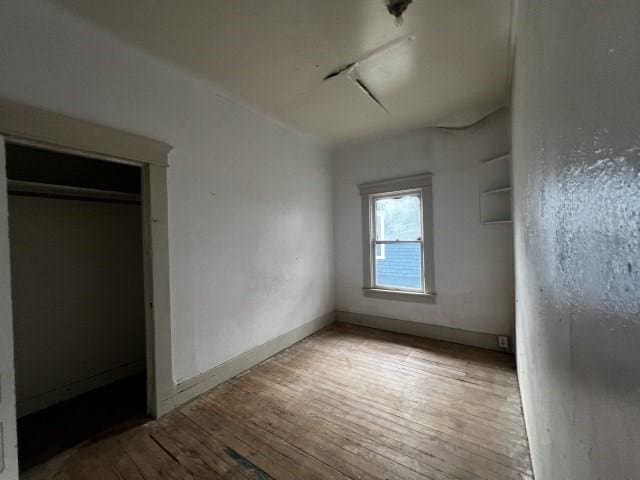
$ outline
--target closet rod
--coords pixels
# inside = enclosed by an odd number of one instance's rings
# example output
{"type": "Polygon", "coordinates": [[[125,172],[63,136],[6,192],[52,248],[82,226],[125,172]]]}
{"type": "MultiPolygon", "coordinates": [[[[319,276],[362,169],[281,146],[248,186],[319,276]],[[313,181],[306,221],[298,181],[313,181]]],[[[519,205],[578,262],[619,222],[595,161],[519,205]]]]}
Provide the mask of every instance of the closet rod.
{"type": "Polygon", "coordinates": [[[13,194],[57,198],[62,198],[84,200],[113,202],[128,203],[141,203],[141,195],[136,193],[131,193],[70,186],[8,179],[7,184],[9,194],[13,194]]]}

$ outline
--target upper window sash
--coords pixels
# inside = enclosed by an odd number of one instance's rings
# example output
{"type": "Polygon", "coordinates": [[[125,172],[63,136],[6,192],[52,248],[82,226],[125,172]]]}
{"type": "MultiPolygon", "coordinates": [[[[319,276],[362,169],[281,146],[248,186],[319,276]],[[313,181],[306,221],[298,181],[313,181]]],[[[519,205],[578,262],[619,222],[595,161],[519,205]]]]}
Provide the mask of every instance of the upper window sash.
{"type": "Polygon", "coordinates": [[[422,189],[411,189],[407,190],[392,192],[387,192],[380,194],[374,194],[368,195],[370,205],[369,209],[370,213],[370,217],[369,221],[371,228],[370,232],[371,236],[371,240],[378,244],[384,245],[384,244],[408,242],[421,242],[424,237],[423,212],[423,200],[422,189]],[[384,213],[381,215],[383,224],[380,229],[378,225],[378,215],[376,209],[376,202],[380,200],[389,199],[393,199],[402,196],[414,196],[418,198],[419,204],[419,213],[418,217],[419,227],[419,235],[414,238],[404,238],[386,239],[386,234],[384,226],[385,217],[384,213]],[[378,239],[378,232],[381,232],[380,239],[378,239]]]}

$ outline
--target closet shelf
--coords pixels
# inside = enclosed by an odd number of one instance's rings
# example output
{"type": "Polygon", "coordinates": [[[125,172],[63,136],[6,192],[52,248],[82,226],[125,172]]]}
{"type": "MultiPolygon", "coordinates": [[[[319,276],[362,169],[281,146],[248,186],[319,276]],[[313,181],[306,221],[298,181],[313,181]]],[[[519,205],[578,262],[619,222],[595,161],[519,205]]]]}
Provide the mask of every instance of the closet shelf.
{"type": "Polygon", "coordinates": [[[9,179],[7,182],[7,188],[9,193],[18,194],[27,194],[35,196],[40,196],[85,199],[139,203],[141,200],[141,195],[137,193],[131,193],[80,187],[27,181],[9,179]]]}
{"type": "Polygon", "coordinates": [[[497,224],[507,224],[512,223],[512,220],[491,220],[487,221],[483,221],[480,223],[484,225],[497,224]]]}
{"type": "Polygon", "coordinates": [[[512,190],[512,187],[508,186],[510,187],[503,187],[489,190],[482,192],[481,191],[481,195],[487,195],[508,192],[512,190]]]}
{"type": "Polygon", "coordinates": [[[480,163],[484,165],[484,164],[488,164],[492,162],[504,159],[510,156],[512,154],[508,153],[505,153],[505,154],[485,160],[481,161],[480,163]]]}

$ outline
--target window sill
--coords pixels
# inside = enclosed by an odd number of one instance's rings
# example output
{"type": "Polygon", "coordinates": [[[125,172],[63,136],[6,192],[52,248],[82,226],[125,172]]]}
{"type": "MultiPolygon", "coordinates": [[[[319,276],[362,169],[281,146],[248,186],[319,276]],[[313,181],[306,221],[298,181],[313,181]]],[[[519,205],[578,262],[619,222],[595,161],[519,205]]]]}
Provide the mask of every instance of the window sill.
{"type": "Polygon", "coordinates": [[[367,297],[403,301],[434,304],[436,299],[436,295],[434,292],[424,293],[401,291],[380,289],[364,288],[363,291],[363,295],[367,297]]]}

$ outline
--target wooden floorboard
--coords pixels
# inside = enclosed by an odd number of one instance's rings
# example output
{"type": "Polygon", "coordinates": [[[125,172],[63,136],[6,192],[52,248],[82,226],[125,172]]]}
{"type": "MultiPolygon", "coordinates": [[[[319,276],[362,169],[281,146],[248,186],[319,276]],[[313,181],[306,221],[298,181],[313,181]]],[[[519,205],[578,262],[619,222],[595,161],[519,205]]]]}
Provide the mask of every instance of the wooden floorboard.
{"type": "Polygon", "coordinates": [[[305,340],[178,409],[162,419],[74,449],[24,474],[28,480],[56,479],[135,480],[165,479],[312,480],[520,480],[533,479],[513,358],[505,354],[416,337],[343,324],[338,324],[305,340]]]}

